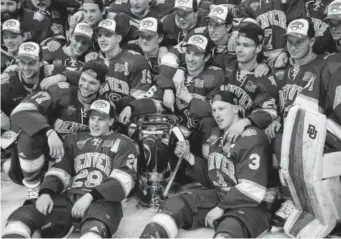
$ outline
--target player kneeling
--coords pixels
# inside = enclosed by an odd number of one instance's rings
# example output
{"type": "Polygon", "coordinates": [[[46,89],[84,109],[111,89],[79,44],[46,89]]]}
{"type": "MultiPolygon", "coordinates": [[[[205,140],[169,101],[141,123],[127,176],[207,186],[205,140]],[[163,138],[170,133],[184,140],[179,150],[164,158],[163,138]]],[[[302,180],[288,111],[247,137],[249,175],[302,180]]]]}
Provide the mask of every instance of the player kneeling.
{"type": "Polygon", "coordinates": [[[238,114],[239,108],[236,96],[230,92],[218,92],[213,98],[212,108],[213,116],[219,127],[212,130],[210,141],[210,153],[208,159],[195,157],[190,152],[188,144],[184,142],[178,142],[175,151],[176,155],[185,159],[189,165],[186,170],[187,174],[202,183],[205,188],[189,192],[167,199],[160,207],[159,211],[145,228],[141,236],[143,238],[159,237],[164,238],[171,238],[176,236],[179,228],[187,229],[208,226],[215,228],[215,238],[234,238],[257,237],[270,228],[270,214],[266,207],[268,175],[269,145],[266,135],[259,129],[253,126],[248,126],[232,145],[226,141],[226,133],[232,124],[241,120],[238,114]]]}
{"type": "Polygon", "coordinates": [[[125,136],[109,130],[114,121],[114,113],[108,101],[98,100],[91,104],[89,115],[89,123],[90,133],[86,132],[69,135],[64,142],[65,152],[64,158],[55,164],[46,174],[37,200],[29,200],[21,207],[12,213],[5,228],[3,238],[31,237],[35,230],[41,230],[41,236],[60,238],[66,235],[71,231],[74,221],[80,221],[80,228],[81,238],[110,238],[116,231],[122,217],[121,201],[128,195],[134,186],[136,175],[136,150],[131,140],[125,136]]]}

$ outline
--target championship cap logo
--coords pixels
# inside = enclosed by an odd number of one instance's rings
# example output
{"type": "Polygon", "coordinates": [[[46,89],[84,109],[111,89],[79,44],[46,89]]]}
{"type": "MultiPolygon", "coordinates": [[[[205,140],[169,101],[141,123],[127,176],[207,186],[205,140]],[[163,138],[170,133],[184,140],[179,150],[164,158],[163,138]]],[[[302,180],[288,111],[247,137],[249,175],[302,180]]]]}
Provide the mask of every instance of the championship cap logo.
{"type": "Polygon", "coordinates": [[[305,19],[298,19],[291,22],[290,23],[287,29],[287,31],[286,35],[290,35],[295,36],[299,38],[309,37],[308,36],[309,26],[309,22],[305,19]]]}
{"type": "Polygon", "coordinates": [[[27,56],[33,58],[39,58],[39,56],[40,48],[38,44],[34,42],[25,42],[20,45],[18,53],[18,57],[23,56],[27,56]]]}
{"type": "Polygon", "coordinates": [[[86,23],[80,23],[75,27],[74,34],[79,35],[85,36],[86,37],[90,39],[91,40],[93,35],[93,31],[91,27],[86,23]]]}
{"type": "Polygon", "coordinates": [[[139,31],[151,31],[156,33],[157,31],[157,19],[153,18],[154,17],[151,17],[143,19],[140,23],[139,31]]]}
{"type": "Polygon", "coordinates": [[[327,10],[327,16],[324,20],[334,19],[337,20],[341,20],[341,0],[336,0],[332,2],[331,2],[328,7],[327,10]]]}
{"type": "Polygon", "coordinates": [[[103,28],[113,32],[116,32],[116,21],[111,19],[106,19],[104,20],[103,20],[99,23],[98,28],[103,28]]]}
{"type": "Polygon", "coordinates": [[[12,19],[10,19],[4,22],[2,27],[2,31],[10,31],[16,33],[20,33],[20,22],[18,20],[12,19]]]}
{"type": "Polygon", "coordinates": [[[97,100],[95,101],[91,104],[90,111],[94,110],[107,115],[110,115],[110,103],[108,101],[102,100],[97,100]]]}
{"type": "Polygon", "coordinates": [[[210,10],[210,14],[209,12],[208,18],[210,18],[220,23],[225,22],[228,15],[228,7],[224,5],[211,5],[210,10]]]}
{"type": "Polygon", "coordinates": [[[185,43],[185,46],[191,45],[194,46],[201,51],[204,52],[206,51],[206,49],[208,42],[207,38],[201,35],[194,35],[190,37],[186,45],[185,43]]]}
{"type": "Polygon", "coordinates": [[[186,10],[193,10],[193,0],[176,0],[175,3],[174,8],[178,8],[186,10]]]}

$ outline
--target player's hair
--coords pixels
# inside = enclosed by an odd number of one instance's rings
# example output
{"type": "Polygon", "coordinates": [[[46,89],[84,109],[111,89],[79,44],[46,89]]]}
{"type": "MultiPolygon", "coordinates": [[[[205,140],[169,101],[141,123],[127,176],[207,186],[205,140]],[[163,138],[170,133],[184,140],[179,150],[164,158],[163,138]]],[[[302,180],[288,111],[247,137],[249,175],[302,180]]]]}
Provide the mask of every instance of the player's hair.
{"type": "Polygon", "coordinates": [[[93,2],[91,3],[96,4],[97,4],[101,12],[104,10],[105,10],[105,8],[104,4],[102,0],[97,0],[87,1],[83,0],[82,4],[87,3],[93,2]]]}

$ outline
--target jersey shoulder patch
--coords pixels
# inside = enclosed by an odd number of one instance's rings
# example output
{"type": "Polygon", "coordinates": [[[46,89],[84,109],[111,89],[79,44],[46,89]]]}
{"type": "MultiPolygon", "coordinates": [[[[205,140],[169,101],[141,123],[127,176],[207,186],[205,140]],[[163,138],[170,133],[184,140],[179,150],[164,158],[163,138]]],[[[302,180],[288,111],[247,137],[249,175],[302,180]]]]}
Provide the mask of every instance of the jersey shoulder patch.
{"type": "Polygon", "coordinates": [[[248,128],[242,132],[241,136],[244,137],[248,137],[255,136],[257,135],[257,131],[255,129],[251,128],[248,128]]]}
{"type": "Polygon", "coordinates": [[[68,89],[70,85],[68,82],[60,82],[58,83],[57,84],[60,89],[68,89]]]}
{"type": "Polygon", "coordinates": [[[194,29],[194,33],[198,34],[199,33],[204,33],[206,31],[207,27],[199,27],[194,29]]]}

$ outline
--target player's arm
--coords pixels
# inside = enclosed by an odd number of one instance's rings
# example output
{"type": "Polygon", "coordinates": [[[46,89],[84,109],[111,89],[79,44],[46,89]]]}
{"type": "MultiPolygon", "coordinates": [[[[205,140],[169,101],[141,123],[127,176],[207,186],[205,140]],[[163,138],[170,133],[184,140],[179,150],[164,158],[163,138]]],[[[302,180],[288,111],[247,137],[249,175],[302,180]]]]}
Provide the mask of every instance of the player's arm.
{"type": "Polygon", "coordinates": [[[13,95],[11,95],[10,86],[11,74],[13,73],[2,73],[1,76],[1,111],[7,115],[8,116],[9,116],[13,108],[13,106],[11,106],[11,103],[13,95]]]}
{"type": "Polygon", "coordinates": [[[208,176],[208,160],[201,157],[197,157],[192,154],[191,153],[189,161],[188,159],[187,161],[189,165],[186,168],[186,174],[196,181],[201,183],[202,185],[206,187],[210,187],[213,186],[208,176]]]}
{"type": "Polygon", "coordinates": [[[31,136],[41,131],[47,131],[52,128],[49,123],[48,117],[54,115],[49,115],[58,112],[58,107],[63,99],[63,98],[68,97],[69,88],[69,84],[65,82],[62,82],[52,86],[46,91],[41,91],[34,93],[26,98],[12,111],[11,116],[11,121],[26,133],[31,136]]]}
{"type": "Polygon", "coordinates": [[[42,183],[42,187],[39,193],[40,195],[45,194],[50,194],[50,196],[57,195],[59,194],[67,188],[71,180],[71,177],[75,175],[73,164],[74,165],[73,157],[74,159],[74,147],[77,140],[76,135],[68,135],[64,141],[64,146],[65,152],[64,156],[61,160],[57,159],[57,161],[48,171],[45,175],[45,177],[42,183]]]}
{"type": "Polygon", "coordinates": [[[113,161],[113,169],[111,173],[107,179],[101,184],[97,186],[93,189],[91,193],[94,199],[104,199],[108,201],[116,202],[120,202],[127,197],[135,186],[137,161],[137,152],[132,140],[127,137],[123,136],[115,140],[111,149],[113,161]]]}
{"type": "Polygon", "coordinates": [[[246,206],[249,207],[256,207],[262,202],[266,194],[267,188],[266,189],[268,178],[268,164],[269,160],[268,155],[269,146],[265,138],[258,137],[256,131],[253,129],[247,129],[237,141],[234,147],[238,147],[232,157],[236,159],[235,177],[237,181],[235,186],[232,187],[225,195],[218,205],[221,209],[228,210],[246,206]]]}
{"type": "MultiPolygon", "coordinates": [[[[254,101],[255,106],[252,112],[247,117],[250,121],[252,125],[259,127],[261,129],[265,129],[273,120],[277,118],[277,107],[276,100],[269,92],[268,87],[267,89],[263,83],[258,83],[258,87],[257,89],[258,91],[255,96],[254,101]]],[[[262,78],[262,80],[267,80],[264,78],[262,78]]]]}

